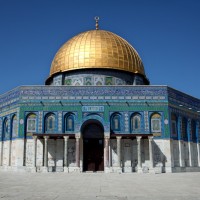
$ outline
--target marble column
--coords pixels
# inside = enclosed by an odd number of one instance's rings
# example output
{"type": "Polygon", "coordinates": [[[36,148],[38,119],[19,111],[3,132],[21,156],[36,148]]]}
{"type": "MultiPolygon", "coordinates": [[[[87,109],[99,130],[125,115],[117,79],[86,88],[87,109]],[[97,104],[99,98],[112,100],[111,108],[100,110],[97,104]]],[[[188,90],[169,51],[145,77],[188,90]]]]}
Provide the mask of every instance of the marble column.
{"type": "Polygon", "coordinates": [[[46,167],[47,169],[48,165],[48,140],[49,136],[44,136],[44,167],[46,167]]]}
{"type": "Polygon", "coordinates": [[[12,141],[11,138],[8,142],[9,151],[8,156],[9,156],[8,159],[9,159],[8,162],[8,166],[11,166],[11,151],[12,145],[12,141]]]}
{"type": "Polygon", "coordinates": [[[79,168],[80,168],[80,136],[76,136],[76,167],[79,168]]]}
{"type": "Polygon", "coordinates": [[[104,143],[105,147],[104,145],[104,153],[105,167],[105,172],[107,172],[107,170],[109,167],[109,142],[110,138],[109,137],[105,137],[104,140],[105,145],[104,143]]]}
{"type": "Polygon", "coordinates": [[[63,136],[64,138],[64,167],[68,167],[68,142],[69,136],[63,136]]]}
{"type": "Polygon", "coordinates": [[[1,156],[0,163],[1,161],[0,166],[3,166],[3,151],[4,141],[2,139],[1,144],[1,156]]]}
{"type": "Polygon", "coordinates": [[[136,137],[137,141],[137,147],[138,161],[137,170],[138,168],[138,173],[141,173],[142,172],[142,168],[141,153],[141,138],[143,137],[140,136],[138,136],[136,137]]]}
{"type": "Polygon", "coordinates": [[[196,166],[200,167],[200,145],[199,141],[200,141],[199,135],[200,131],[199,132],[200,127],[200,123],[198,122],[197,121],[196,132],[196,138],[197,152],[197,157],[198,165],[196,166]]]}
{"type": "Polygon", "coordinates": [[[189,155],[189,166],[192,167],[193,167],[192,156],[192,142],[188,141],[188,145],[189,155]]]}
{"type": "Polygon", "coordinates": [[[178,139],[179,153],[179,165],[180,167],[184,167],[185,165],[185,161],[184,163],[183,156],[184,156],[183,153],[183,149],[182,145],[183,141],[182,143],[181,130],[181,123],[182,119],[179,115],[178,120],[178,139]]]}
{"type": "Polygon", "coordinates": [[[117,138],[117,152],[118,158],[118,162],[117,166],[120,167],[121,167],[121,138],[123,137],[120,136],[115,137],[117,138]]]}
{"type": "Polygon", "coordinates": [[[152,145],[153,140],[153,136],[150,136],[148,137],[149,141],[149,152],[150,164],[150,168],[154,169],[153,168],[154,166],[153,153],[153,145],[152,147],[153,143],[152,145]]]}
{"type": "Polygon", "coordinates": [[[189,167],[192,167],[193,166],[192,159],[192,147],[191,132],[191,120],[189,119],[187,124],[188,126],[187,134],[188,140],[188,144],[189,158],[189,167]]]}
{"type": "Polygon", "coordinates": [[[197,142],[197,157],[198,163],[198,167],[200,167],[200,145],[198,141],[197,142]]]}
{"type": "Polygon", "coordinates": [[[179,165],[180,167],[184,167],[184,164],[182,159],[183,157],[182,143],[182,141],[180,140],[178,140],[179,152],[179,165]]]}
{"type": "Polygon", "coordinates": [[[37,153],[37,136],[33,136],[33,167],[35,168],[36,167],[37,153]]]}

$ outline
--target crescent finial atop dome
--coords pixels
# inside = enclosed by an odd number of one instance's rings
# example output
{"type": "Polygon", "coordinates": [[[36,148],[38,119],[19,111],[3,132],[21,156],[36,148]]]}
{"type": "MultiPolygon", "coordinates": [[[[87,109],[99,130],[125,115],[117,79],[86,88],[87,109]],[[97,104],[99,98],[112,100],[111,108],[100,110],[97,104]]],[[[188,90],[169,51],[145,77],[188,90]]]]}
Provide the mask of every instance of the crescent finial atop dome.
{"type": "Polygon", "coordinates": [[[99,22],[98,24],[99,20],[99,17],[97,16],[94,18],[96,22],[96,26],[95,24],[96,28],[96,30],[99,30],[99,22]]]}

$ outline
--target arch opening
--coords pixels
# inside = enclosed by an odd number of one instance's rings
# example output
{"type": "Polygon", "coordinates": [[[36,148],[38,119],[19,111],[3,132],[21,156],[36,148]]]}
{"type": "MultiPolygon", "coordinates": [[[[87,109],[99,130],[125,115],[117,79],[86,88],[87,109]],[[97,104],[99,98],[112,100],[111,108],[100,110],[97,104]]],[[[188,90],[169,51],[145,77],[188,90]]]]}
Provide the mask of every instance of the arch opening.
{"type": "Polygon", "coordinates": [[[94,172],[99,171],[103,171],[104,169],[104,130],[102,125],[99,121],[95,120],[87,120],[83,125],[81,129],[81,131],[83,139],[83,171],[92,171],[94,172]]]}

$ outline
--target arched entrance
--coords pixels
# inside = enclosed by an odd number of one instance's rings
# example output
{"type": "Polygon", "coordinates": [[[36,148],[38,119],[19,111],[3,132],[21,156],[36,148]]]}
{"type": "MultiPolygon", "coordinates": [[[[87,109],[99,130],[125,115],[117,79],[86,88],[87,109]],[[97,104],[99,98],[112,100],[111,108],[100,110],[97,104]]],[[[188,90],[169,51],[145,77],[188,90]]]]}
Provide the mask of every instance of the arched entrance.
{"type": "Polygon", "coordinates": [[[81,132],[82,132],[83,140],[83,171],[104,171],[104,132],[103,127],[100,122],[99,122],[96,120],[88,120],[83,124],[81,132]]]}

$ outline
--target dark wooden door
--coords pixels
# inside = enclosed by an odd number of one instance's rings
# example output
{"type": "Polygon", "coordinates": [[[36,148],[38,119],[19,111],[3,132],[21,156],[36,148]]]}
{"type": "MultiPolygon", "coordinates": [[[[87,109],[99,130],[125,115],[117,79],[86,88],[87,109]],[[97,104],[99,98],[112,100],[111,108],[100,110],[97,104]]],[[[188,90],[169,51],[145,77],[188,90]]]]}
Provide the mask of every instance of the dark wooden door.
{"type": "Polygon", "coordinates": [[[104,165],[103,152],[104,146],[103,139],[84,139],[84,147],[83,145],[84,151],[83,166],[84,171],[103,171],[104,169],[104,165]]]}

